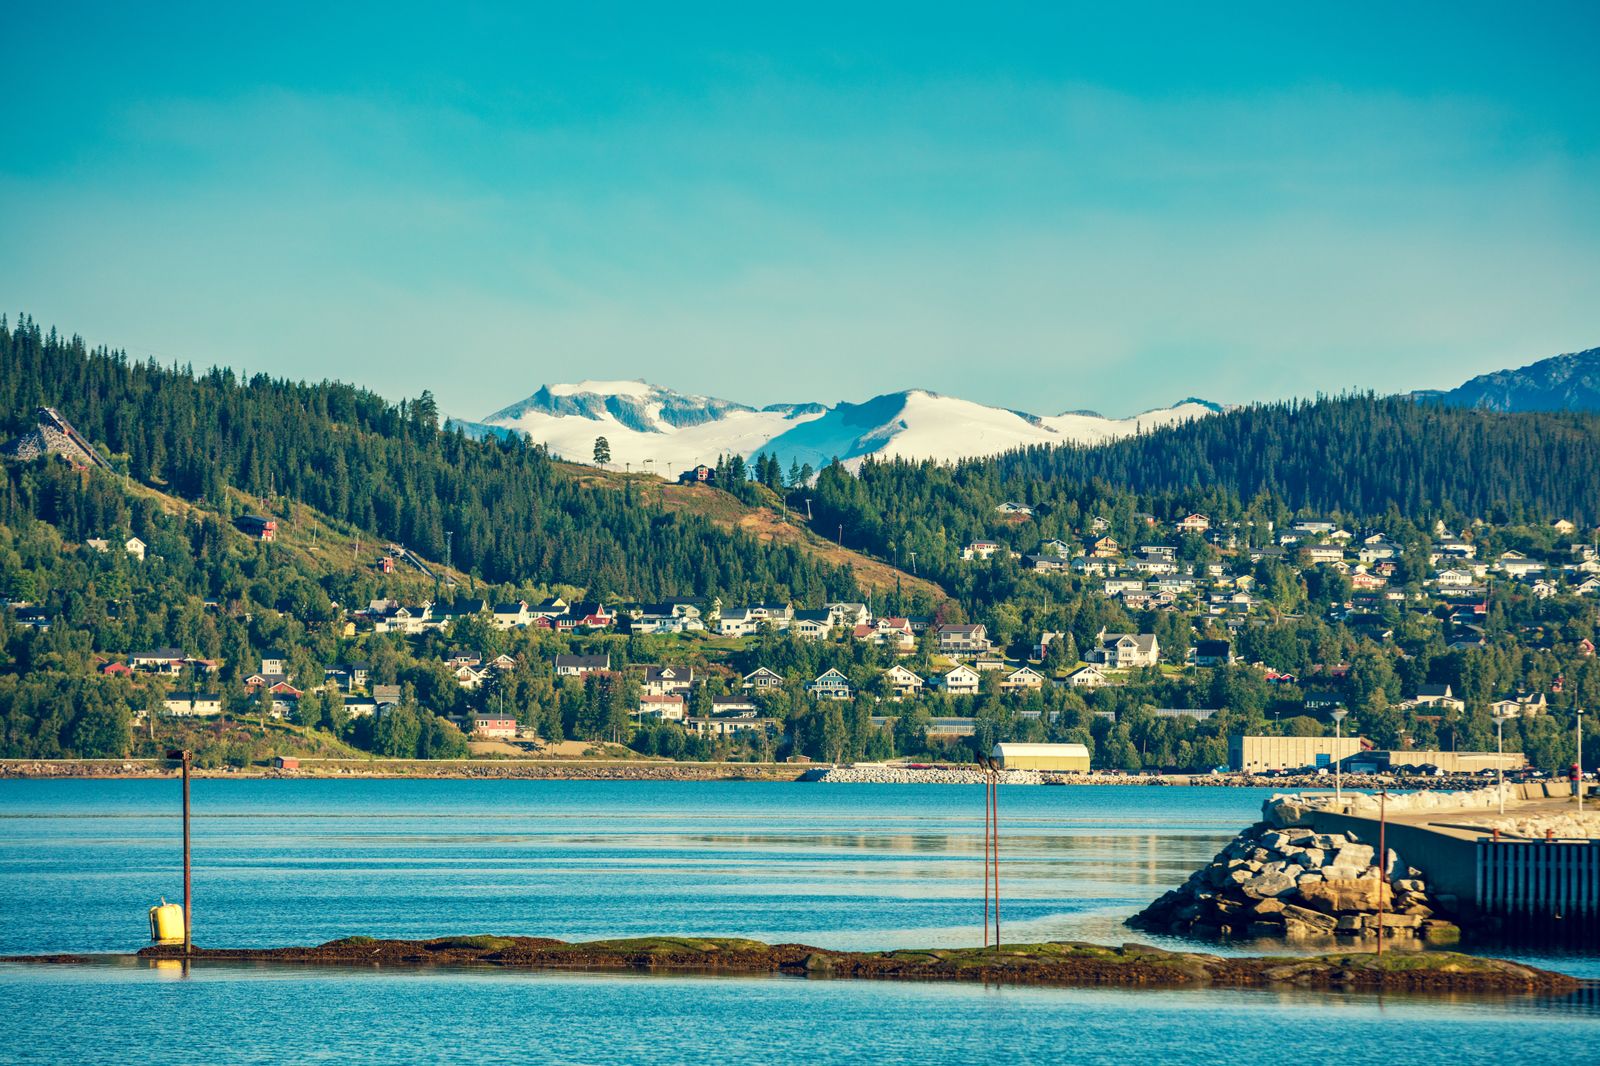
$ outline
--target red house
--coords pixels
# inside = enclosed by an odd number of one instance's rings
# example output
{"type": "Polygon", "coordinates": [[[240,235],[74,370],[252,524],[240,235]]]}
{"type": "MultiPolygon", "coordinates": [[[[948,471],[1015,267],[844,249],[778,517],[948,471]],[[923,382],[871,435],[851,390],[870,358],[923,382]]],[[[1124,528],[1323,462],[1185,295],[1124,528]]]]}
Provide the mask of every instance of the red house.
{"type": "Polygon", "coordinates": [[[267,542],[274,541],[278,525],[275,520],[261,516],[247,515],[235,519],[235,525],[241,532],[256,539],[267,542]]]}

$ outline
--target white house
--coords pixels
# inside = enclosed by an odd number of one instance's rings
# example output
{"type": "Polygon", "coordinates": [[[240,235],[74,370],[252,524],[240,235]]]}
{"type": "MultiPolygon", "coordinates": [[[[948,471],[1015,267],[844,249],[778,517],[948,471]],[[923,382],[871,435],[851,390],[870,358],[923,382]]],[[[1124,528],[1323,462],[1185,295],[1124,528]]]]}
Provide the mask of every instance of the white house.
{"type": "Polygon", "coordinates": [[[1072,686],[1090,688],[1098,687],[1107,684],[1108,679],[1104,673],[1093,665],[1085,665],[1069,673],[1066,678],[1066,683],[1072,686]]]}
{"type": "Polygon", "coordinates": [[[1037,689],[1042,687],[1045,680],[1042,674],[1028,667],[1024,666],[1013,671],[1002,679],[1000,683],[1000,689],[1009,691],[1037,689]]]}
{"type": "Polygon", "coordinates": [[[981,680],[979,673],[971,667],[961,664],[937,678],[937,684],[940,689],[951,695],[974,695],[978,693],[981,680]]]}
{"type": "Polygon", "coordinates": [[[164,699],[164,706],[167,714],[174,717],[211,717],[220,715],[222,711],[221,695],[214,693],[190,692],[173,692],[164,699]]]}
{"type": "Polygon", "coordinates": [[[910,696],[915,696],[923,690],[925,682],[920,675],[900,665],[894,665],[884,672],[883,676],[892,698],[901,699],[910,696]]]}
{"type": "Polygon", "coordinates": [[[1086,656],[1087,661],[1100,663],[1116,668],[1126,668],[1154,666],[1159,662],[1159,645],[1155,634],[1106,633],[1103,629],[1098,635],[1099,645],[1086,656]]]}
{"type": "Polygon", "coordinates": [[[646,665],[641,687],[642,692],[648,695],[662,696],[687,693],[694,681],[693,667],[646,665]]]}

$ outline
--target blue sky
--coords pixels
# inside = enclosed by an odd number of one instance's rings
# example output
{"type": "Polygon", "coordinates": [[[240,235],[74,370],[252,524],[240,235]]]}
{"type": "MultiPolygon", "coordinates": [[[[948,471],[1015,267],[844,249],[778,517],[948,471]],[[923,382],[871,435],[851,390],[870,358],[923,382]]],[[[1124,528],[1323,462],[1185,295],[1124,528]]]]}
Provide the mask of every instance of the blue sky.
{"type": "Polygon", "coordinates": [[[1384,391],[1443,385],[1600,341],[1600,4],[1099,5],[1047,10],[990,5],[729,5],[674,11],[655,6],[413,5],[377,5],[32,5],[9,12],[7,59],[0,67],[0,305],[140,355],[299,377],[352,379],[396,398],[432,388],[446,412],[475,418],[555,381],[634,377],[747,402],[853,399],[913,386],[1046,414],[1087,407],[1119,415],[1196,395],[1226,403],[1369,387],[1384,391]]]}

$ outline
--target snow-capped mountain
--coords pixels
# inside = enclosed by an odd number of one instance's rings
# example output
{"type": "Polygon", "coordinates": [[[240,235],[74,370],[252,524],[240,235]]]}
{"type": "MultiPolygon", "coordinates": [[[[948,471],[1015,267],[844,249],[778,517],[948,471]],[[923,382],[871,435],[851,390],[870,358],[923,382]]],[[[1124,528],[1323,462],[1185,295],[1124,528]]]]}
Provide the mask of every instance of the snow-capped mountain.
{"type": "Polygon", "coordinates": [[[587,381],[574,384],[546,385],[525,400],[489,415],[479,423],[458,423],[474,434],[520,432],[564,458],[588,463],[598,436],[608,439],[613,465],[628,465],[670,476],[697,463],[713,464],[722,455],[775,453],[786,468],[793,461],[819,468],[837,457],[853,467],[868,455],[947,461],[992,455],[1028,445],[1101,442],[1215,413],[1219,406],[1195,399],[1121,420],[1087,411],[1040,417],[916,389],[879,396],[861,403],[775,405],[759,408],[715,398],[690,395],[638,381],[587,381]]]}

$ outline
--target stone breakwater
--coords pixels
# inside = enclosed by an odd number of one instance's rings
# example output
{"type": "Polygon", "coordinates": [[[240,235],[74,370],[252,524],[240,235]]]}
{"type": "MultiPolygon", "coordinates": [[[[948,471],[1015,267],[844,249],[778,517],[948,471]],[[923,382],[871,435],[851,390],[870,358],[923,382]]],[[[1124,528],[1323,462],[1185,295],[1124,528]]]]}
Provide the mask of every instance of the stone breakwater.
{"type": "Polygon", "coordinates": [[[1136,928],[1203,939],[1279,939],[1297,941],[1368,940],[1378,936],[1440,943],[1459,939],[1459,928],[1437,914],[1451,900],[1433,898],[1419,870],[1408,866],[1392,848],[1383,855],[1345,833],[1316,833],[1307,823],[1320,797],[1276,796],[1263,803],[1264,820],[1248,828],[1178,888],[1163,895],[1126,923],[1136,928]]]}
{"type": "Polygon", "coordinates": [[[1564,813],[1548,813],[1500,819],[1477,819],[1469,824],[1482,825],[1487,829],[1497,829],[1504,836],[1538,840],[1546,838],[1547,834],[1557,839],[1600,839],[1600,812],[1586,811],[1581,816],[1575,811],[1564,813]]]}
{"type": "MultiPolygon", "coordinates": [[[[898,767],[878,767],[857,766],[832,768],[815,777],[817,782],[855,784],[979,784],[987,780],[987,773],[974,769],[948,768],[915,769],[898,767]]],[[[999,783],[1015,785],[1038,785],[1044,783],[1043,775],[1035,771],[1007,770],[998,773],[999,783]]]]}
{"type": "MultiPolygon", "coordinates": [[[[344,760],[304,758],[296,770],[279,770],[261,766],[197,768],[194,776],[215,778],[246,777],[342,779],[404,778],[647,781],[797,781],[807,770],[806,766],[785,764],[638,762],[617,760],[558,761],[520,760],[344,760]]],[[[0,762],[0,778],[171,778],[179,772],[164,760],[15,760],[0,762]]]]}
{"type": "MultiPolygon", "coordinates": [[[[1432,791],[1392,794],[1381,800],[1379,796],[1346,791],[1340,798],[1331,793],[1275,795],[1263,804],[1263,818],[1272,825],[1281,828],[1307,825],[1311,815],[1317,812],[1340,813],[1377,818],[1381,808],[1393,813],[1437,810],[1442,811],[1468,811],[1497,809],[1501,798],[1498,786],[1455,791],[1432,791]]],[[[1505,801],[1508,806],[1522,803],[1521,794],[1512,786],[1505,786],[1505,801]]]]}

